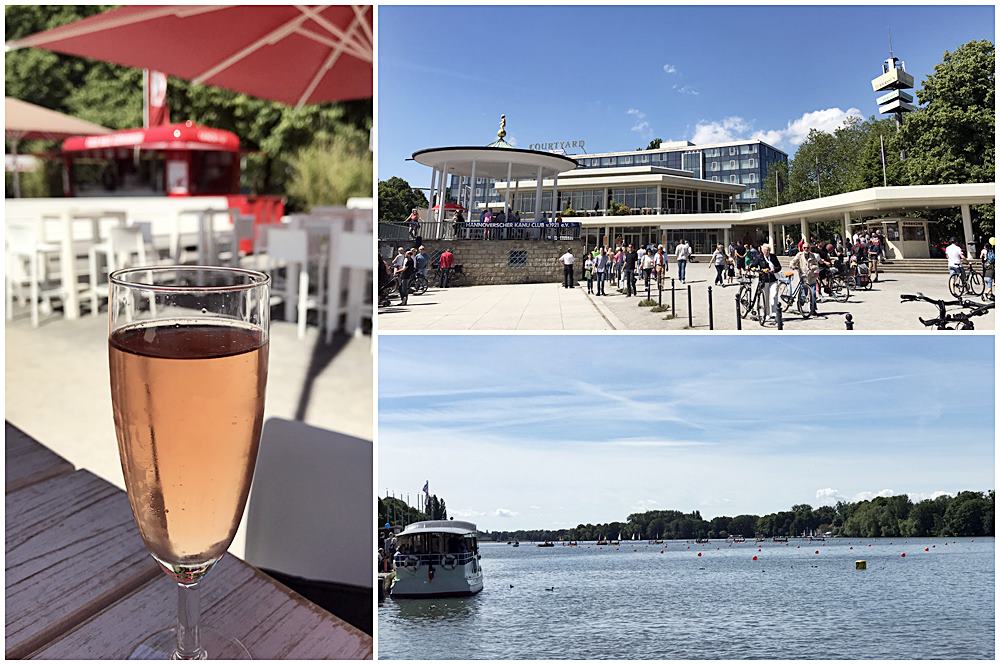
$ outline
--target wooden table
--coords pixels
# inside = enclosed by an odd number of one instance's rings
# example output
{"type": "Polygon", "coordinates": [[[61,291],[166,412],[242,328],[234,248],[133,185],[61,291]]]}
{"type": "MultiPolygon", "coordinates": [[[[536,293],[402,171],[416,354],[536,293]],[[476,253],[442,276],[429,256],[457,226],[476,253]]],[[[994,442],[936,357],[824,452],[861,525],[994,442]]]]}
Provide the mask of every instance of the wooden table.
{"type": "MultiPolygon", "coordinates": [[[[176,605],[174,583],[163,574],[145,549],[131,515],[126,493],[87,471],[73,469],[72,465],[6,422],[5,649],[6,658],[97,659],[123,659],[143,637],[173,624],[176,605]]],[[[371,659],[373,639],[228,553],[208,576],[202,595],[203,621],[241,640],[256,659],[371,659]]]]}

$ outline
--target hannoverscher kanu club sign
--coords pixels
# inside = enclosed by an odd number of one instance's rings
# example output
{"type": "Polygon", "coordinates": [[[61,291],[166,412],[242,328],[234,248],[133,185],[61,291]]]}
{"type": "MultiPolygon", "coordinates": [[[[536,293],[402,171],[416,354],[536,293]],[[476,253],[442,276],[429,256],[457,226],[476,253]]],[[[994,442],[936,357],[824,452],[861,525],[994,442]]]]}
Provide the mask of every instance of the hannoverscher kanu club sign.
{"type": "Polygon", "coordinates": [[[580,222],[564,222],[558,223],[552,222],[532,221],[510,222],[490,222],[470,221],[463,224],[464,228],[538,228],[553,227],[572,228],[580,226],[580,222]]]}
{"type": "Polygon", "coordinates": [[[574,140],[534,143],[527,147],[532,150],[545,151],[549,151],[560,150],[564,151],[571,148],[577,148],[581,150],[585,149],[585,140],[580,139],[574,140]]]}

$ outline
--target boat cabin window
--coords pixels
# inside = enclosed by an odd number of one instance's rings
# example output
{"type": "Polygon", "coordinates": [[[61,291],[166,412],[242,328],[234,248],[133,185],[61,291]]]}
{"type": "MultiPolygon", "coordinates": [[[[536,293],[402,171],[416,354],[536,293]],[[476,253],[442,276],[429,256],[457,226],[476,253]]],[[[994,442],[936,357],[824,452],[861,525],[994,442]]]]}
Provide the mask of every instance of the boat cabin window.
{"type": "Polygon", "coordinates": [[[425,534],[415,534],[399,537],[399,543],[398,552],[404,554],[453,554],[476,553],[478,548],[474,537],[447,533],[427,533],[425,534]]]}

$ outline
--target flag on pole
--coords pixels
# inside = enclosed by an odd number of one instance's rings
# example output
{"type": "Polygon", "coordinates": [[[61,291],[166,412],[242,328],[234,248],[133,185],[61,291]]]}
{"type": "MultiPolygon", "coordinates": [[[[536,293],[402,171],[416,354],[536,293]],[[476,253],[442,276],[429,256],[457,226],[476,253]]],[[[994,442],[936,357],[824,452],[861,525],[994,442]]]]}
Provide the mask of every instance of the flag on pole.
{"type": "Polygon", "coordinates": [[[425,481],[425,485],[423,486],[422,491],[423,493],[428,494],[429,492],[429,481],[425,481]]]}
{"type": "Polygon", "coordinates": [[[166,97],[167,87],[167,76],[162,72],[150,70],[144,70],[144,127],[154,127],[170,123],[169,108],[166,97]]]}

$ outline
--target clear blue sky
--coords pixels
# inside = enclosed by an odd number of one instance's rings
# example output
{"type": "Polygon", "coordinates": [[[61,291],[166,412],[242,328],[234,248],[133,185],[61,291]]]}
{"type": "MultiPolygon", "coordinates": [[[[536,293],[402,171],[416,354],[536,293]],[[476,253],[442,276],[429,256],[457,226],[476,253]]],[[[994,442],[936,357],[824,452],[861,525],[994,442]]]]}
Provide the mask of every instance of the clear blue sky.
{"type": "Polygon", "coordinates": [[[653,509],[701,510],[703,516],[780,511],[798,503],[820,504],[903,492],[919,499],[966,489],[982,490],[994,488],[994,337],[914,336],[521,336],[381,336],[379,342],[379,492],[410,493],[413,502],[424,482],[447,502],[451,516],[470,519],[485,529],[544,528],[623,519],[631,512],[653,509]]]}
{"type": "Polygon", "coordinates": [[[500,113],[507,113],[509,137],[522,147],[540,141],[584,139],[589,153],[644,147],[650,138],[709,141],[757,135],[792,154],[810,127],[833,129],[850,113],[868,117],[877,111],[870,84],[887,55],[890,25],[895,49],[919,84],[945,53],[972,39],[995,39],[993,6],[897,6],[802,7],[776,6],[612,6],[379,7],[379,179],[400,175],[416,186],[429,186],[430,170],[405,160],[417,149],[446,145],[484,145],[494,140],[500,113]]]}

